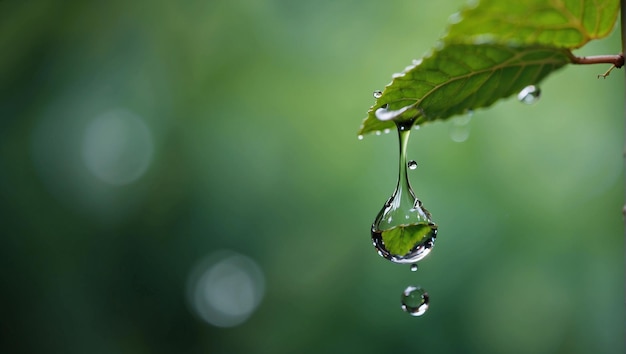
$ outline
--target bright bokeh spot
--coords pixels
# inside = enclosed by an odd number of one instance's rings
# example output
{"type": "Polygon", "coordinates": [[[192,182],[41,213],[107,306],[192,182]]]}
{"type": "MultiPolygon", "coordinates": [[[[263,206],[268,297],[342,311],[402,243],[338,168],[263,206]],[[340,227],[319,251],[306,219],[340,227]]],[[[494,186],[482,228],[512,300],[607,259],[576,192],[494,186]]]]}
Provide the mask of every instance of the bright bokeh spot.
{"type": "Polygon", "coordinates": [[[131,183],[140,178],[146,171],[150,163],[154,149],[152,135],[145,123],[137,116],[125,110],[112,110],[97,117],[89,123],[85,131],[82,147],[82,154],[84,162],[90,172],[104,182],[115,185],[123,185],[131,183]]]}
{"type": "Polygon", "coordinates": [[[257,308],[264,294],[264,279],[261,269],[253,260],[243,255],[232,252],[223,251],[210,255],[199,263],[192,272],[189,278],[188,291],[188,299],[194,313],[208,323],[218,327],[231,327],[239,325],[245,322],[257,308]]]}

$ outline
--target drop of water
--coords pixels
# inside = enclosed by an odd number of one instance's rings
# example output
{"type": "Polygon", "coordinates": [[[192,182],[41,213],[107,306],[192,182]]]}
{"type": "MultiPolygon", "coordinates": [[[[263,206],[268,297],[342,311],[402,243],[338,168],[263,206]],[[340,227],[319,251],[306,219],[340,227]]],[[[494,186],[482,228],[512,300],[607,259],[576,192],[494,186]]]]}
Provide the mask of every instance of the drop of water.
{"type": "Polygon", "coordinates": [[[422,206],[422,202],[416,198],[409,181],[407,172],[408,165],[406,157],[406,151],[413,121],[406,122],[396,122],[400,143],[400,152],[399,175],[397,185],[393,194],[387,201],[376,217],[371,229],[372,242],[379,254],[383,257],[395,263],[414,263],[422,259],[429,254],[434,244],[437,232],[437,226],[432,222],[430,213],[422,206]]]}
{"type": "Polygon", "coordinates": [[[364,136],[360,134],[360,135],[357,136],[358,140],[363,140],[364,138],[364,136]]]}
{"type": "Polygon", "coordinates": [[[535,103],[539,100],[541,93],[541,91],[539,87],[534,85],[531,85],[527,86],[519,92],[518,96],[517,96],[519,101],[526,104],[531,104],[535,103]]]}
{"type": "Polygon", "coordinates": [[[381,97],[382,97],[382,91],[378,90],[375,90],[373,93],[373,97],[377,99],[381,97]]]}
{"type": "Polygon", "coordinates": [[[383,133],[379,130],[378,130],[374,133],[379,136],[383,133]]]}
{"type": "Polygon", "coordinates": [[[378,120],[385,121],[393,120],[409,110],[415,108],[411,105],[406,106],[396,110],[389,110],[387,103],[379,108],[375,111],[375,115],[378,120]]]}
{"type": "Polygon", "coordinates": [[[415,263],[413,264],[411,264],[410,269],[413,272],[417,271],[418,267],[419,266],[415,263]]]}
{"type": "Polygon", "coordinates": [[[427,310],[429,306],[429,297],[425,290],[419,287],[413,286],[408,286],[402,294],[401,299],[401,306],[403,310],[413,316],[420,316],[424,314],[427,310]]]}
{"type": "Polygon", "coordinates": [[[407,164],[409,169],[411,170],[415,170],[416,169],[418,165],[416,161],[412,160],[410,160],[407,164]]]}

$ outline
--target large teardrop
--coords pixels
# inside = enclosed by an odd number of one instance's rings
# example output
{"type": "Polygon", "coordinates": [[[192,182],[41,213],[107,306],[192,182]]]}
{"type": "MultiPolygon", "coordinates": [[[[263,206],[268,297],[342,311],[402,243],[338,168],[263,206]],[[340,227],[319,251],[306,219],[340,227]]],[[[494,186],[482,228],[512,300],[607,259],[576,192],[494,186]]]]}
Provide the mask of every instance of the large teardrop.
{"type": "Polygon", "coordinates": [[[413,191],[408,176],[406,151],[413,121],[396,122],[400,144],[399,174],[396,189],[379,212],[371,228],[371,235],[373,244],[381,256],[395,263],[414,263],[419,261],[429,254],[434,245],[437,233],[437,226],[431,219],[431,215],[424,207],[413,191]]]}

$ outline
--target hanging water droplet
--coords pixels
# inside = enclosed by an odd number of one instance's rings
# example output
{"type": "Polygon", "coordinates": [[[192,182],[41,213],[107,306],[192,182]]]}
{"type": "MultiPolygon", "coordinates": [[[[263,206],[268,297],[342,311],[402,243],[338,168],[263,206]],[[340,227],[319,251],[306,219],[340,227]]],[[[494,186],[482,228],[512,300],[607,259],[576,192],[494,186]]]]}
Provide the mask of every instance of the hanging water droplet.
{"type": "Polygon", "coordinates": [[[430,213],[422,206],[422,202],[416,198],[409,181],[407,171],[408,165],[406,157],[406,151],[413,121],[396,122],[400,143],[400,154],[399,175],[397,185],[393,194],[385,204],[378,214],[371,228],[371,235],[373,244],[381,256],[395,263],[414,263],[422,259],[429,254],[434,244],[437,232],[437,226],[432,222],[430,213]]]}
{"type": "Polygon", "coordinates": [[[410,269],[413,272],[417,271],[418,267],[419,266],[415,263],[413,264],[411,264],[410,269]]]}
{"type": "Polygon", "coordinates": [[[382,91],[378,90],[376,90],[373,92],[373,96],[376,100],[377,99],[381,97],[382,97],[382,91]]]}
{"type": "Polygon", "coordinates": [[[383,133],[379,130],[378,130],[374,133],[378,136],[379,136],[383,133]]]}
{"type": "Polygon", "coordinates": [[[539,87],[534,85],[529,85],[520,91],[517,97],[520,102],[527,104],[532,104],[538,101],[540,97],[541,91],[539,87]]]}
{"type": "Polygon", "coordinates": [[[414,160],[410,160],[407,164],[409,169],[411,170],[415,170],[416,169],[418,165],[416,161],[414,160]]]}
{"type": "Polygon", "coordinates": [[[358,140],[363,140],[364,138],[364,136],[360,134],[360,135],[357,136],[358,140]]]}
{"type": "Polygon", "coordinates": [[[429,297],[425,290],[419,287],[413,286],[408,286],[402,294],[401,299],[401,306],[403,310],[413,316],[420,316],[424,314],[427,310],[429,306],[429,297]]]}

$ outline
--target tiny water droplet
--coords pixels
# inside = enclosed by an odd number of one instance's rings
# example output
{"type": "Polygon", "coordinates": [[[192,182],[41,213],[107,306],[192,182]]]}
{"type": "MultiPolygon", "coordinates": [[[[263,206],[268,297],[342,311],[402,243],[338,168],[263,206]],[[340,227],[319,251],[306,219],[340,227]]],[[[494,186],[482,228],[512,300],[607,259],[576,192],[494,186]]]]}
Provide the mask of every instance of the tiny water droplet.
{"type": "Polygon", "coordinates": [[[419,125],[415,125],[414,129],[417,130],[421,129],[420,128],[420,126],[419,125]]]}
{"type": "Polygon", "coordinates": [[[519,101],[526,104],[531,104],[535,103],[539,100],[541,93],[541,91],[539,87],[534,85],[531,85],[527,86],[519,92],[518,96],[517,96],[519,101]]]}
{"type": "Polygon", "coordinates": [[[410,269],[413,272],[417,271],[418,267],[419,266],[415,263],[413,264],[411,264],[410,269]]]}
{"type": "Polygon", "coordinates": [[[363,140],[364,138],[364,136],[360,134],[360,135],[357,136],[358,140],[363,140]]]}
{"type": "Polygon", "coordinates": [[[415,170],[416,169],[418,165],[416,161],[415,160],[411,160],[406,164],[408,164],[408,168],[411,170],[415,170]]]}
{"type": "Polygon", "coordinates": [[[379,136],[383,133],[379,130],[378,130],[374,133],[379,136]]]}
{"type": "Polygon", "coordinates": [[[402,310],[408,313],[413,316],[420,316],[424,314],[427,310],[429,306],[429,297],[426,291],[419,287],[413,286],[408,286],[402,294],[401,299],[401,304],[402,310]]]}
{"type": "Polygon", "coordinates": [[[389,128],[385,128],[387,129],[384,129],[384,134],[386,134],[390,133],[391,130],[389,128]]]}
{"type": "Polygon", "coordinates": [[[382,91],[378,90],[375,90],[373,93],[373,97],[377,99],[381,97],[382,97],[382,91]]]}

